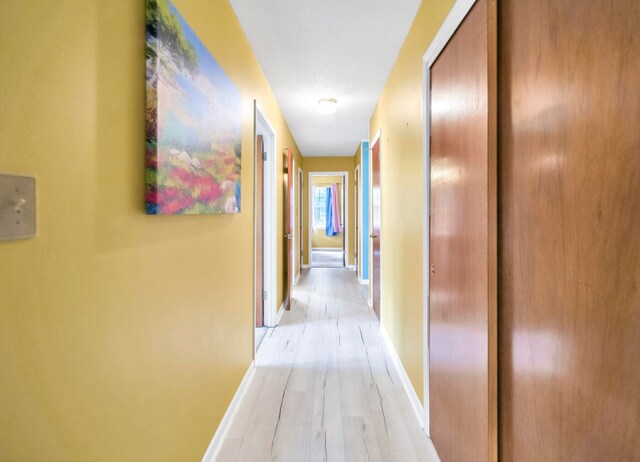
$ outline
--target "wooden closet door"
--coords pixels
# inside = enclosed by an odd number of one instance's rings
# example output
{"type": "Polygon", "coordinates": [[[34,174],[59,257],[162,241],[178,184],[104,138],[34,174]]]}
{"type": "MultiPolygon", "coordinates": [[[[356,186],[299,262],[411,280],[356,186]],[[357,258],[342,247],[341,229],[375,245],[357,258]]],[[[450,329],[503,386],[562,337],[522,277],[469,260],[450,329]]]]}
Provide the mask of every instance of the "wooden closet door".
{"type": "Polygon", "coordinates": [[[497,460],[497,446],[496,259],[496,222],[495,71],[495,5],[489,8],[487,0],[478,0],[431,68],[431,212],[430,247],[430,428],[435,447],[443,462],[480,462],[497,460]]]}
{"type": "Polygon", "coordinates": [[[500,308],[500,411],[501,461],[506,462],[560,461],[565,462],[640,461],[640,2],[636,0],[601,1],[537,0],[502,0],[500,10],[500,205],[501,209],[500,308]]]}

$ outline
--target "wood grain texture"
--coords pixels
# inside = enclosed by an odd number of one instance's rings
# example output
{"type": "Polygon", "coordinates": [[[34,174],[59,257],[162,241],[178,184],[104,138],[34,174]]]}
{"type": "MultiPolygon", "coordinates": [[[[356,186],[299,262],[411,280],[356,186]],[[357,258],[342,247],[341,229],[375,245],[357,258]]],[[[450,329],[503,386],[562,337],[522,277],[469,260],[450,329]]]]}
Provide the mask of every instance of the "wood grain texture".
{"type": "Polygon", "coordinates": [[[255,260],[255,323],[256,327],[262,327],[264,324],[264,303],[263,299],[264,283],[264,163],[263,159],[264,141],[262,135],[256,135],[255,169],[255,247],[256,251],[255,260]]]}
{"type": "Polygon", "coordinates": [[[304,269],[292,295],[292,309],[284,314],[280,325],[268,332],[256,356],[256,374],[232,422],[218,462],[246,462],[275,461],[298,462],[351,462],[355,461],[404,462],[436,462],[430,442],[419,426],[380,333],[378,321],[366,303],[366,288],[359,284],[354,272],[344,269],[304,269]]]}
{"type": "Polygon", "coordinates": [[[505,462],[561,461],[565,462],[640,461],[640,290],[640,97],[640,1],[622,0],[613,3],[587,0],[579,4],[566,0],[503,0],[500,9],[500,232],[501,236],[500,275],[500,408],[501,460],[505,462]]]}
{"type": "Polygon", "coordinates": [[[371,277],[372,289],[372,299],[373,309],[379,320],[381,315],[380,297],[381,295],[381,180],[381,175],[380,170],[381,166],[380,157],[380,139],[378,139],[372,148],[371,165],[372,178],[371,176],[372,192],[371,200],[372,208],[372,234],[371,238],[372,246],[372,273],[371,277]]]}
{"type": "Polygon", "coordinates": [[[442,461],[480,462],[497,460],[497,310],[496,241],[497,237],[496,158],[496,79],[495,4],[489,5],[487,0],[478,0],[431,68],[431,203],[430,260],[432,267],[430,279],[430,419],[431,436],[442,461]]]}

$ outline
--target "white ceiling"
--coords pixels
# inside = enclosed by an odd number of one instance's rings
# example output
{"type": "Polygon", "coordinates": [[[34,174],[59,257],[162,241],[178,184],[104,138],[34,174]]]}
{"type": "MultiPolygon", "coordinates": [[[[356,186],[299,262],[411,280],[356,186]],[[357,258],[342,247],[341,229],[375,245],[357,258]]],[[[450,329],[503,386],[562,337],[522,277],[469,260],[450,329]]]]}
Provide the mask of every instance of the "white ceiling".
{"type": "Polygon", "coordinates": [[[230,0],[233,8],[263,70],[298,146],[304,156],[353,156],[359,142],[369,138],[369,121],[381,92],[422,0],[230,0]],[[339,108],[334,114],[324,115],[318,112],[317,101],[321,98],[337,98],[339,108]]]}

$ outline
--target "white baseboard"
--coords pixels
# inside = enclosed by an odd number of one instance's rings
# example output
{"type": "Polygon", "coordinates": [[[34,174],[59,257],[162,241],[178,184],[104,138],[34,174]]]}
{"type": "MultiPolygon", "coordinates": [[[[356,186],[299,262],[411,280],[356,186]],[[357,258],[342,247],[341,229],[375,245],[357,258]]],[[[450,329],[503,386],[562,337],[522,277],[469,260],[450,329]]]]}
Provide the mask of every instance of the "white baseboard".
{"type": "Polygon", "coordinates": [[[223,418],[212,440],[203,457],[202,462],[215,462],[218,456],[230,427],[230,425],[242,402],[249,386],[254,377],[256,369],[254,361],[252,361],[223,418]]]}
{"type": "Polygon", "coordinates": [[[380,328],[381,334],[393,363],[402,383],[404,389],[408,397],[418,421],[422,429],[425,429],[424,414],[424,409],[400,359],[394,346],[384,326],[381,323],[380,328]]]}
{"type": "Polygon", "coordinates": [[[301,264],[301,269],[307,269],[311,267],[310,265],[306,264],[301,264]]]}
{"type": "Polygon", "coordinates": [[[368,305],[370,309],[373,309],[373,305],[372,300],[370,297],[367,301],[368,305]]]}
{"type": "Polygon", "coordinates": [[[359,284],[364,285],[369,285],[369,280],[361,279],[359,276],[358,279],[359,284]]]}
{"type": "Polygon", "coordinates": [[[284,314],[285,310],[285,305],[287,302],[288,298],[284,300],[279,309],[277,313],[276,318],[275,326],[273,326],[273,327],[277,326],[280,322],[281,319],[284,314]]]}
{"type": "Polygon", "coordinates": [[[355,265],[347,265],[346,267],[348,270],[355,271],[355,265]]]}
{"type": "Polygon", "coordinates": [[[298,284],[301,274],[299,271],[294,281],[293,286],[296,286],[298,284]]]}

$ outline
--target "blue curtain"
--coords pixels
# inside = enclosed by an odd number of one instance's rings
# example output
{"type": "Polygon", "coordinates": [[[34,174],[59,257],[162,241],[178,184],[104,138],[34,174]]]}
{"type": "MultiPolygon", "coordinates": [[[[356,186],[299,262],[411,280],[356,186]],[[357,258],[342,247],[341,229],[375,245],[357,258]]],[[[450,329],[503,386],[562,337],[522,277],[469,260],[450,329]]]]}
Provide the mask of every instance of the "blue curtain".
{"type": "Polygon", "coordinates": [[[337,234],[333,221],[334,214],[333,211],[333,201],[331,187],[327,187],[326,190],[326,236],[333,236],[337,234]]]}

